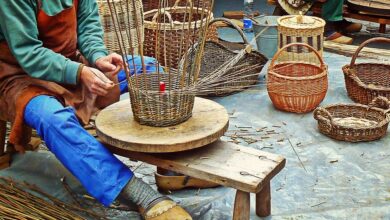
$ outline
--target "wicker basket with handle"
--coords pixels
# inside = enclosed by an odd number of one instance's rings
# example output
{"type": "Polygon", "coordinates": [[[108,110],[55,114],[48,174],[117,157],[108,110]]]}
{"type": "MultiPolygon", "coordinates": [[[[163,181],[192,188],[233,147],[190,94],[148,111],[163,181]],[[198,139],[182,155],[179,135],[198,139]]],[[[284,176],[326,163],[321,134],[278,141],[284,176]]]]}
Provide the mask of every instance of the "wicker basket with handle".
{"type": "Polygon", "coordinates": [[[118,42],[116,39],[116,34],[114,26],[114,22],[112,21],[111,14],[109,7],[109,4],[111,4],[111,8],[116,7],[116,10],[123,12],[117,14],[118,18],[116,19],[127,22],[122,22],[120,27],[123,36],[128,35],[132,36],[131,42],[130,40],[124,41],[126,47],[130,52],[130,46],[131,44],[135,54],[139,54],[139,42],[143,42],[144,36],[143,31],[144,27],[143,24],[144,16],[143,18],[142,0],[117,0],[113,1],[101,0],[97,0],[100,18],[104,33],[104,42],[107,48],[111,52],[120,53],[120,47],[118,42]],[[142,32],[140,34],[141,38],[138,42],[137,28],[142,32]],[[124,24],[130,24],[130,28],[124,24]],[[131,33],[124,33],[128,31],[131,33]],[[136,15],[137,19],[134,19],[136,15]],[[136,9],[134,9],[134,4],[135,6],[136,9]]]}
{"type": "Polygon", "coordinates": [[[348,95],[355,102],[363,104],[367,104],[371,102],[375,97],[382,96],[390,98],[390,65],[386,63],[362,63],[356,64],[355,62],[360,52],[364,47],[373,42],[385,42],[390,43],[390,38],[373,38],[366,41],[360,45],[353,56],[350,64],[343,67],[345,82],[348,95]]]}
{"type": "MultiPolygon", "coordinates": [[[[181,58],[198,39],[199,34],[198,31],[204,29],[207,25],[208,21],[212,18],[213,14],[205,8],[198,8],[191,6],[181,7],[177,5],[179,1],[176,1],[175,5],[170,8],[157,9],[145,12],[145,34],[147,37],[144,42],[144,54],[151,57],[155,57],[163,66],[173,68],[178,68],[178,65],[181,58]],[[187,21],[191,15],[192,17],[191,22],[187,21]]],[[[188,0],[188,4],[192,5],[191,0],[188,0]]]]}
{"type": "Polygon", "coordinates": [[[303,113],[312,111],[322,102],[327,92],[328,86],[327,67],[319,53],[312,47],[306,44],[298,43],[293,43],[285,46],[276,53],[269,66],[267,78],[267,88],[269,96],[275,107],[281,110],[298,113],[303,113]],[[302,49],[302,46],[314,52],[318,60],[317,62],[313,63],[298,61],[278,61],[279,54],[288,49],[302,49]],[[316,64],[319,60],[320,64],[316,64]]]}
{"type": "Polygon", "coordinates": [[[390,120],[389,112],[390,102],[384,97],[378,97],[373,100],[369,106],[360,104],[335,104],[317,108],[314,112],[314,117],[318,122],[318,127],[320,132],[334,139],[344,141],[352,142],[371,141],[382,138],[386,134],[390,120]]]}

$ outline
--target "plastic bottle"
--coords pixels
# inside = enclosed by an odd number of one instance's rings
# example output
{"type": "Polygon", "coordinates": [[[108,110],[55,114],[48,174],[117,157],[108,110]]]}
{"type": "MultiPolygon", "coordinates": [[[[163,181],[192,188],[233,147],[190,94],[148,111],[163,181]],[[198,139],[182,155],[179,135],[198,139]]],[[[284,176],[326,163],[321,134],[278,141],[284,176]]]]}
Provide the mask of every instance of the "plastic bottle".
{"type": "Polygon", "coordinates": [[[250,19],[252,18],[253,20],[254,14],[254,0],[244,0],[244,18],[243,20],[244,32],[252,32],[253,30],[253,21],[250,19]]]}

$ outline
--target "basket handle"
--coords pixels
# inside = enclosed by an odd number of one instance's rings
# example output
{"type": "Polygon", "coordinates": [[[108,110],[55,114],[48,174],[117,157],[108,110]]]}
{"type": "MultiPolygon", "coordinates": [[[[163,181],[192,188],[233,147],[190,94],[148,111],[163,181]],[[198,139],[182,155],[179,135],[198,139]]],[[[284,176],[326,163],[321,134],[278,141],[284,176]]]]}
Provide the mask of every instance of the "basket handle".
{"type": "MultiPolygon", "coordinates": [[[[161,10],[163,15],[167,16],[172,27],[174,26],[172,17],[170,13],[166,10],[162,9],[164,10],[161,10]]],[[[157,23],[157,19],[160,14],[160,13],[158,10],[154,15],[152,19],[153,24],[154,23],[157,23]]]]}
{"type": "Polygon", "coordinates": [[[324,121],[328,123],[330,124],[328,125],[332,125],[333,123],[333,119],[330,113],[325,108],[319,107],[317,108],[316,108],[313,114],[314,114],[314,118],[319,121],[324,121]]]}
{"type": "Polygon", "coordinates": [[[286,49],[291,47],[294,46],[303,46],[309,49],[314,52],[320,62],[322,68],[323,66],[324,68],[325,64],[321,56],[316,49],[315,49],[309,45],[304,43],[292,43],[287,45],[286,45],[277,51],[277,52],[273,58],[272,58],[269,69],[272,70],[274,68],[274,64],[279,57],[282,51],[286,50],[286,49]]]}
{"type": "MultiPolygon", "coordinates": [[[[173,7],[174,8],[178,7],[178,4],[183,0],[176,0],[173,7]]],[[[193,5],[192,0],[187,0],[187,4],[188,2],[190,6],[190,8],[193,8],[193,5]]]]}
{"type": "Polygon", "coordinates": [[[372,38],[368,40],[367,40],[361,44],[355,52],[351,60],[350,66],[352,66],[354,65],[357,58],[362,49],[369,44],[373,42],[383,42],[390,43],[390,39],[389,38],[381,37],[375,37],[377,38],[372,38]]]}
{"type": "Polygon", "coordinates": [[[243,32],[240,27],[239,27],[229,19],[223,18],[214,18],[211,22],[210,20],[209,27],[213,24],[217,22],[222,22],[228,25],[230,25],[228,26],[236,30],[237,30],[237,31],[240,35],[242,37],[243,41],[245,44],[249,44],[249,43],[248,39],[243,32]]]}
{"type": "Polygon", "coordinates": [[[374,98],[370,104],[368,105],[371,107],[375,107],[380,108],[386,111],[387,112],[389,112],[390,110],[390,102],[387,98],[382,96],[377,96],[379,97],[374,98]]]}

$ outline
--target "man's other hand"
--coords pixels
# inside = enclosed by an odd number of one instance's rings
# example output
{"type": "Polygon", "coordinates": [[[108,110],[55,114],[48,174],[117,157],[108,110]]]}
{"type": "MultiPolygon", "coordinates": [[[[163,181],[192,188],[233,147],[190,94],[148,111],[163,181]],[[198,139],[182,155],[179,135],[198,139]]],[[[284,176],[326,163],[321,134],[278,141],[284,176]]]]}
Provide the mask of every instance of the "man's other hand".
{"type": "Polygon", "coordinates": [[[91,93],[101,96],[103,96],[107,95],[108,91],[114,87],[114,83],[109,79],[100,71],[96,69],[85,66],[84,66],[80,74],[80,80],[88,89],[91,93]]]}
{"type": "Polygon", "coordinates": [[[122,58],[119,54],[113,53],[109,55],[98,59],[97,59],[95,64],[98,69],[103,72],[110,72],[114,71],[117,67],[118,66],[123,66],[123,62],[122,58]]]}

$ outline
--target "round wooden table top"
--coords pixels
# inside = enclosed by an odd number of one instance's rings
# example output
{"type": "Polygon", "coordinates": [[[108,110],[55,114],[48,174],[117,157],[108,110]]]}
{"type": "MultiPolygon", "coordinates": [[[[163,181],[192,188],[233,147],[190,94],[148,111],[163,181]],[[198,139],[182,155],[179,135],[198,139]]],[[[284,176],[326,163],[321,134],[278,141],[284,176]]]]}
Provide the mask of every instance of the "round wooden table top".
{"type": "Polygon", "coordinates": [[[229,117],[225,108],[221,105],[213,101],[196,97],[192,117],[187,121],[175,126],[165,127],[154,127],[141,125],[134,120],[130,104],[130,100],[124,100],[109,106],[100,112],[95,120],[97,134],[102,141],[115,147],[131,151],[151,153],[163,153],[183,151],[201,147],[211,143],[217,140],[226,132],[229,122],[229,117]]]}

